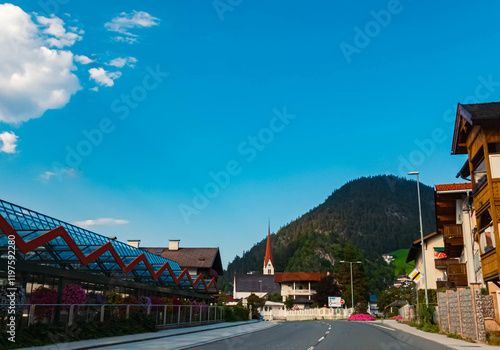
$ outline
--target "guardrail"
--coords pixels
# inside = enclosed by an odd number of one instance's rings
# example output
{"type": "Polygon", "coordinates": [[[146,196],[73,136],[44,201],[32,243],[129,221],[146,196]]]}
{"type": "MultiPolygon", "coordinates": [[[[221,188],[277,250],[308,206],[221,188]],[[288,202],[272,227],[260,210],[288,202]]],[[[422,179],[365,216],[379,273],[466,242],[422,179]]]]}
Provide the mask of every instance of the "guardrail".
{"type": "MultiPolygon", "coordinates": [[[[17,314],[16,321],[23,325],[30,325],[40,323],[49,324],[57,322],[71,326],[78,321],[93,322],[103,322],[110,319],[127,319],[135,312],[140,312],[152,316],[155,320],[157,326],[177,326],[189,324],[196,324],[213,323],[222,321],[224,316],[223,311],[223,307],[219,306],[199,305],[150,305],[128,304],[25,304],[21,305],[16,305],[17,314]]],[[[0,325],[4,325],[7,322],[1,322],[9,316],[0,314],[0,325]]]]}

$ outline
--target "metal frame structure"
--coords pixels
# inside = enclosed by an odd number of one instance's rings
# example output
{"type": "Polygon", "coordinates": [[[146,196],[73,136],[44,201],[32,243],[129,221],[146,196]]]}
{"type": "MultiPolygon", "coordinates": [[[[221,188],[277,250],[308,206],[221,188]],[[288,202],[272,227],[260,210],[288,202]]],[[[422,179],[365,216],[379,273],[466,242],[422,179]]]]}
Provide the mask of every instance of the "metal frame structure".
{"type": "Polygon", "coordinates": [[[6,260],[9,237],[14,237],[15,244],[17,249],[16,258],[20,266],[43,266],[52,271],[61,271],[61,276],[69,273],[81,276],[85,272],[91,281],[93,277],[133,284],[144,284],[158,287],[163,290],[190,290],[196,292],[206,293],[218,291],[215,279],[204,279],[202,273],[193,280],[186,268],[182,271],[177,263],[153,254],[146,252],[122,242],[98,234],[8,202],[0,200],[0,260],[6,260]]]}

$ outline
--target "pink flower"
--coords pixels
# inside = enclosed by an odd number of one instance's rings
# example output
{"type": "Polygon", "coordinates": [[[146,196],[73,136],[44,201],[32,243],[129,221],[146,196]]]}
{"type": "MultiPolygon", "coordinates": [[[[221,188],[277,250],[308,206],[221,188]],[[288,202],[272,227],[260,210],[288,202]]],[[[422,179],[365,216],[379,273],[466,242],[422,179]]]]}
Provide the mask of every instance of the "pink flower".
{"type": "Polygon", "coordinates": [[[372,316],[367,314],[355,314],[357,315],[352,315],[347,319],[350,321],[374,321],[375,319],[376,318],[372,316]]]}

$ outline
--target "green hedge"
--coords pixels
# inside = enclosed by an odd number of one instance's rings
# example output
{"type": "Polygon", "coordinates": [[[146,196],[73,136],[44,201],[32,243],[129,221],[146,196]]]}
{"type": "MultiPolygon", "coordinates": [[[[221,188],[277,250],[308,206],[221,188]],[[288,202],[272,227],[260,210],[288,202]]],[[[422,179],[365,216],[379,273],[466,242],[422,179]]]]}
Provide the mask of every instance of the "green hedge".
{"type": "Polygon", "coordinates": [[[239,305],[234,305],[236,306],[225,306],[224,309],[224,319],[228,322],[245,321],[249,320],[249,311],[248,309],[244,307],[239,305]]]}

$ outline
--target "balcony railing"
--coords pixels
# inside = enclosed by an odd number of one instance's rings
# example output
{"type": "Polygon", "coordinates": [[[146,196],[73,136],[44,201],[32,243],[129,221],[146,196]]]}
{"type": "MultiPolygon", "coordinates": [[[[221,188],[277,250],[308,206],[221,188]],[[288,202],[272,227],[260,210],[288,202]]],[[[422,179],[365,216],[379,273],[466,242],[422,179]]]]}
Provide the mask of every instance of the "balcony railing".
{"type": "Polygon", "coordinates": [[[435,268],[438,269],[447,269],[447,267],[451,264],[456,264],[458,263],[458,259],[435,259],[435,268]]]}
{"type": "Polygon", "coordinates": [[[468,284],[466,265],[465,263],[457,263],[455,264],[450,264],[447,268],[447,277],[448,281],[452,283],[456,286],[467,286],[468,284]]]}
{"type": "Polygon", "coordinates": [[[459,257],[461,255],[464,244],[463,237],[462,224],[450,224],[448,225],[444,225],[444,230],[443,235],[445,247],[445,252],[448,257],[455,258],[459,257]]]}

